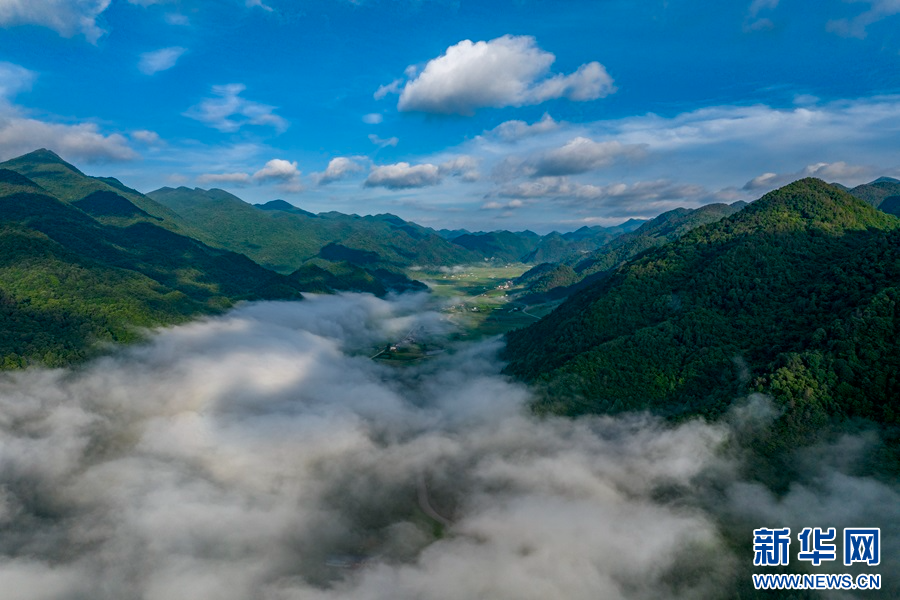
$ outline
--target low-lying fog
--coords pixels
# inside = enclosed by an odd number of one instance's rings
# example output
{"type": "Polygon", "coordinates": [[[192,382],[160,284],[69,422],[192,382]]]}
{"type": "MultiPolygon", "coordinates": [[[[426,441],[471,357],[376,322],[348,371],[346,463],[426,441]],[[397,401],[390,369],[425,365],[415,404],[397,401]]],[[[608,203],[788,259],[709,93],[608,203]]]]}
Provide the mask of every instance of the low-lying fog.
{"type": "MultiPolygon", "coordinates": [[[[396,367],[369,359],[373,348],[417,330],[418,338],[445,339],[451,327],[423,294],[385,301],[364,295],[342,295],[297,302],[248,304],[220,317],[160,331],[147,342],[72,370],[29,370],[0,377],[0,595],[4,600],[37,599],[117,600],[376,599],[483,599],[732,598],[749,584],[753,527],[882,526],[882,593],[896,593],[900,496],[892,487],[843,473],[851,454],[866,443],[862,437],[805,453],[808,476],[779,497],[741,477],[742,454],[731,429],[752,427],[769,413],[764,398],[746,399],[725,425],[695,421],[673,426],[642,415],[571,420],[530,416],[528,388],[500,375],[497,340],[459,345],[418,364],[396,367]]],[[[839,561],[814,572],[847,572],[839,561]]]]}

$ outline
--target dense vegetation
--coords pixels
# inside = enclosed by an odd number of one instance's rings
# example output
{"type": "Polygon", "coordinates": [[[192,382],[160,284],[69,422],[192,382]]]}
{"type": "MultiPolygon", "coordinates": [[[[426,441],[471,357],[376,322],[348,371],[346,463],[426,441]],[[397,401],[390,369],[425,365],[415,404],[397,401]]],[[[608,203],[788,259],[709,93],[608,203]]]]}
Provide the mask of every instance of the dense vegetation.
{"type": "Polygon", "coordinates": [[[689,231],[702,225],[715,222],[742,209],[747,203],[737,202],[731,205],[713,204],[694,209],[679,208],[666,212],[651,220],[644,222],[635,230],[622,233],[591,253],[570,255],[561,264],[541,263],[518,279],[517,283],[524,286],[527,291],[520,300],[534,303],[564,298],[603,278],[608,272],[644,251],[677,239],[689,231]]]}
{"type": "Polygon", "coordinates": [[[898,210],[900,203],[900,180],[888,177],[882,177],[870,183],[857,186],[849,190],[850,194],[860,199],[885,212],[896,215],[900,214],[898,210]]]}
{"type": "Polygon", "coordinates": [[[676,417],[695,414],[717,417],[735,400],[751,392],[766,392],[783,409],[771,444],[790,444],[806,440],[828,422],[855,417],[900,425],[900,221],[819,180],[806,179],[772,192],[729,218],[693,230],[674,242],[646,252],[608,277],[573,296],[542,321],[508,336],[509,373],[541,385],[546,392],[540,409],[567,414],[596,413],[649,409],[676,417]]]}
{"type": "Polygon", "coordinates": [[[109,184],[73,171],[51,153],[31,153],[29,160],[8,161],[7,166],[42,175],[42,185],[11,169],[0,169],[0,331],[0,367],[11,368],[36,363],[63,365],[84,358],[97,349],[97,342],[137,340],[138,328],[182,321],[197,315],[221,311],[239,300],[300,298],[300,286],[293,280],[261,267],[242,255],[215,248],[161,226],[168,217],[156,216],[108,188],[109,184]],[[83,199],[58,181],[63,177],[76,189],[87,192],[83,199]],[[47,189],[65,190],[70,204],[52,195],[47,189]],[[48,161],[42,171],[40,160],[48,161]]]}
{"type": "Polygon", "coordinates": [[[332,212],[313,215],[282,201],[254,206],[223,190],[207,190],[180,188],[162,188],[147,195],[169,208],[221,247],[245,254],[263,266],[285,274],[293,272],[310,259],[319,257],[334,261],[345,261],[347,257],[322,252],[331,243],[370,257],[369,261],[383,267],[401,267],[415,265],[451,265],[481,261],[481,256],[449,242],[430,230],[391,215],[359,216],[332,212]]]}

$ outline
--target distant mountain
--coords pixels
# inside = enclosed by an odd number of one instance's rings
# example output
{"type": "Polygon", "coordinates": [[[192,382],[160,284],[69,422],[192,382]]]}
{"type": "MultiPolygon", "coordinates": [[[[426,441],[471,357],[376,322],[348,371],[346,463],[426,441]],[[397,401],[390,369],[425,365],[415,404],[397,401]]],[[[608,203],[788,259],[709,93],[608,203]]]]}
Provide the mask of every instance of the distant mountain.
{"type": "MultiPolygon", "coordinates": [[[[240,300],[301,298],[300,287],[288,277],[269,271],[242,255],[213,247],[158,225],[168,217],[155,216],[110,189],[97,189],[67,203],[52,195],[46,187],[65,191],[66,198],[78,197],[55,176],[41,175],[53,185],[40,185],[21,174],[0,169],[0,331],[0,368],[20,367],[35,362],[59,366],[88,356],[97,342],[134,340],[141,334],[134,327],[146,327],[183,321],[196,315],[221,311],[240,300]]],[[[82,192],[98,180],[65,173],[65,167],[59,172],[82,192]]],[[[153,210],[153,203],[142,203],[153,210]]]]}
{"type": "Polygon", "coordinates": [[[879,211],[839,189],[815,179],[804,179],[772,192],[729,217],[694,229],[672,243],[648,250],[606,278],[577,293],[541,321],[508,335],[507,372],[545,389],[541,409],[568,414],[599,413],[647,409],[675,417],[691,415],[719,416],[735,399],[754,391],[770,394],[781,410],[772,447],[808,441],[829,422],[853,417],[900,425],[900,220],[879,211]]]}
{"type": "Polygon", "coordinates": [[[716,222],[741,210],[748,204],[744,202],[736,202],[730,205],[718,203],[706,205],[695,209],[678,208],[661,214],[655,218],[643,223],[633,232],[623,234],[590,255],[572,265],[577,273],[583,277],[599,272],[610,270],[650,248],[656,247],[677,239],[694,228],[716,222]]]}
{"type": "Polygon", "coordinates": [[[619,236],[633,231],[639,228],[644,221],[631,219],[621,225],[610,227],[595,226],[591,227],[584,227],[572,232],[563,233],[553,232],[542,237],[539,242],[532,251],[521,257],[521,261],[527,263],[557,263],[582,257],[604,246],[619,236]]]}
{"type": "MultiPolygon", "coordinates": [[[[876,208],[890,212],[882,206],[888,198],[895,198],[900,196],[900,180],[888,177],[881,177],[867,184],[857,186],[848,191],[850,194],[868,203],[876,208]]],[[[895,199],[889,204],[892,209],[896,206],[897,202],[895,199]]]]}
{"type": "Polygon", "coordinates": [[[299,214],[310,217],[316,217],[317,215],[311,212],[302,209],[280,199],[276,199],[263,204],[254,204],[253,206],[262,210],[275,210],[299,214]]]}
{"type": "Polygon", "coordinates": [[[496,231],[487,233],[468,233],[452,238],[453,243],[474,252],[478,253],[485,259],[493,259],[508,262],[520,262],[524,256],[532,252],[541,239],[539,235],[530,231],[515,233],[507,231],[496,231]]]}
{"type": "Polygon", "coordinates": [[[526,286],[527,291],[522,300],[529,302],[540,302],[564,298],[594,282],[619,265],[647,250],[677,239],[694,228],[717,221],[742,209],[747,203],[737,202],[732,204],[711,204],[695,209],[678,208],[664,213],[649,221],[631,221],[627,224],[638,225],[635,230],[621,234],[588,255],[569,256],[564,262],[551,267],[546,263],[537,266],[520,277],[516,283],[526,286]]]}
{"type": "Polygon", "coordinates": [[[418,265],[444,265],[465,264],[482,260],[480,256],[442,238],[431,230],[403,220],[394,215],[377,215],[363,217],[332,212],[314,215],[281,201],[270,202],[262,206],[254,206],[223,190],[176,188],[162,188],[148,194],[150,198],[169,208],[221,247],[243,253],[268,268],[287,274],[299,268],[308,260],[318,256],[331,260],[343,261],[346,257],[321,255],[323,249],[333,244],[377,259],[368,261],[388,268],[418,265]]]}
{"type": "Polygon", "coordinates": [[[88,176],[53,152],[44,148],[1,163],[0,168],[18,173],[40,187],[46,193],[65,203],[84,202],[95,193],[102,193],[87,202],[87,207],[95,203],[94,216],[101,222],[118,225],[140,222],[151,222],[169,230],[209,242],[200,232],[190,227],[174,212],[137,191],[126,186],[114,178],[88,176]],[[118,214],[117,210],[111,208],[113,203],[119,203],[120,209],[132,204],[136,209],[129,215],[118,214]],[[121,197],[125,202],[118,202],[113,197],[121,197]],[[105,203],[106,209],[100,207],[97,202],[105,203]],[[113,212],[110,214],[102,214],[104,210],[113,212]]]}

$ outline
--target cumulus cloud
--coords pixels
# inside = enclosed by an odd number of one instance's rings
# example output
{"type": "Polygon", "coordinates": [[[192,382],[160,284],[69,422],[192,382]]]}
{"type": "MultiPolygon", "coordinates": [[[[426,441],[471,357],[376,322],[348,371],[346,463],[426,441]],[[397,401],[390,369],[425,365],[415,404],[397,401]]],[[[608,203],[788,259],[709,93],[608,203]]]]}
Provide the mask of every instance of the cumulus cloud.
{"type": "Polygon", "coordinates": [[[479,162],[477,158],[467,155],[461,155],[444,162],[439,165],[439,169],[442,174],[460,177],[463,180],[469,182],[477,181],[481,177],[478,168],[479,162]]]}
{"type": "Polygon", "coordinates": [[[298,178],[300,174],[296,161],[291,162],[283,159],[272,159],[266,163],[264,167],[253,174],[253,179],[262,182],[278,181],[283,182],[292,180],[298,178]]]}
{"type": "Polygon", "coordinates": [[[623,144],[617,141],[609,141],[599,142],[583,137],[576,137],[561,147],[547,151],[531,159],[526,163],[532,175],[538,177],[568,175],[583,173],[609,166],[618,160],[639,159],[646,155],[646,149],[645,145],[623,144]]]}
{"type": "Polygon", "coordinates": [[[396,147],[399,142],[398,138],[394,136],[386,139],[381,138],[375,134],[369,134],[368,139],[374,144],[380,148],[389,147],[396,147]]]}
{"type": "Polygon", "coordinates": [[[851,180],[856,181],[874,176],[876,172],[872,167],[852,165],[842,161],[831,163],[822,162],[808,165],[798,172],[779,174],[770,172],[764,173],[748,181],[742,188],[747,191],[770,190],[787,184],[805,177],[815,177],[830,182],[851,180]]]}
{"type": "Polygon", "coordinates": [[[52,29],[64,37],[71,37],[81,33],[90,43],[95,43],[104,32],[97,24],[96,19],[110,5],[110,0],[44,0],[37,2],[26,0],[0,0],[0,25],[7,26],[26,24],[43,26],[52,29]]]}
{"type": "Polygon", "coordinates": [[[461,155],[445,161],[437,165],[426,163],[415,165],[405,162],[373,167],[364,183],[365,187],[384,187],[390,189],[400,189],[426,187],[439,184],[447,176],[457,177],[466,182],[472,182],[480,179],[480,174],[478,170],[478,159],[472,156],[461,155]]]}
{"type": "Polygon", "coordinates": [[[169,47],[158,50],[141,54],[138,69],[143,73],[147,75],[151,75],[174,67],[179,58],[187,51],[182,47],[169,47]]]}
{"type": "Polygon", "coordinates": [[[254,183],[260,185],[277,183],[280,189],[286,192],[296,193],[304,190],[300,181],[301,172],[296,161],[291,162],[283,159],[271,159],[264,166],[253,174],[242,172],[218,173],[206,173],[197,177],[197,181],[201,183],[218,183],[242,186],[254,183]]]}
{"type": "MultiPolygon", "coordinates": [[[[881,526],[883,572],[896,571],[900,495],[886,484],[847,475],[836,458],[860,453],[859,439],[814,449],[797,459],[811,475],[777,496],[755,482],[742,480],[729,426],[693,421],[671,426],[647,416],[536,419],[525,410],[530,390],[498,375],[497,341],[447,347],[443,355],[399,370],[368,358],[376,347],[412,336],[420,343],[444,344],[449,326],[422,295],[388,301],[348,294],[298,302],[245,305],[227,315],[161,331],[149,341],[71,371],[34,369],[0,377],[0,584],[11,598],[119,598],[313,600],[408,598],[433,599],[698,599],[723,597],[749,577],[752,528],[762,526],[881,526]]],[[[887,594],[897,585],[885,578],[887,594]]]]}
{"type": "Polygon", "coordinates": [[[428,163],[415,165],[405,162],[400,162],[393,164],[373,167],[364,183],[365,187],[384,187],[390,189],[397,189],[416,188],[437,185],[441,180],[441,174],[438,166],[428,163]]]}
{"type": "Polygon", "coordinates": [[[369,113],[362,117],[363,122],[367,124],[379,124],[383,122],[383,116],[379,113],[369,113]]]}
{"type": "Polygon", "coordinates": [[[318,185],[325,185],[345,178],[353,174],[363,170],[363,166],[351,158],[345,157],[337,157],[330,160],[324,172],[316,174],[314,178],[318,185]]]}
{"type": "Polygon", "coordinates": [[[601,64],[593,62],[582,65],[574,73],[550,75],[550,68],[555,59],[554,55],[539,48],[533,37],[507,35],[492,40],[475,42],[464,40],[448,48],[443,55],[428,62],[422,71],[403,84],[398,79],[376,91],[376,99],[392,92],[399,92],[398,109],[402,111],[470,115],[480,108],[531,105],[558,98],[565,98],[575,101],[593,100],[613,93],[615,89],[612,79],[601,64]]]}
{"type": "Polygon", "coordinates": [[[239,96],[246,88],[244,84],[213,85],[212,92],[215,98],[209,98],[185,112],[184,116],[197,120],[222,132],[235,132],[247,125],[271,127],[280,133],[285,131],[289,125],[286,120],[275,114],[276,107],[270,106],[245,99],[239,96]]]}
{"type": "Polygon", "coordinates": [[[552,118],[549,114],[545,113],[541,120],[529,125],[525,121],[517,120],[512,120],[502,123],[487,133],[495,136],[507,141],[516,141],[525,138],[555,131],[559,128],[559,123],[552,118]]]}
{"type": "Polygon", "coordinates": [[[39,147],[50,148],[70,160],[84,161],[89,163],[133,160],[139,155],[130,147],[126,138],[118,133],[106,135],[93,123],[70,124],[54,123],[27,117],[21,108],[12,103],[14,97],[21,92],[29,90],[36,77],[34,72],[12,63],[0,62],[0,157],[9,158],[29,152],[39,147]]]}
{"type": "Polygon", "coordinates": [[[594,209],[602,207],[608,210],[615,209],[628,216],[635,214],[647,215],[649,211],[661,211],[687,204],[695,204],[709,196],[707,190],[701,186],[673,182],[668,180],[640,181],[632,184],[622,183],[603,185],[585,184],[573,181],[569,177],[542,177],[517,184],[502,187],[495,193],[500,197],[524,199],[538,199],[543,198],[561,201],[571,206],[594,209]]]}
{"type": "Polygon", "coordinates": [[[138,154],[129,146],[125,137],[118,133],[103,135],[96,124],[88,123],[73,125],[50,123],[33,119],[14,116],[0,116],[0,153],[6,158],[11,158],[31,151],[40,147],[50,148],[69,160],[92,163],[126,161],[138,158],[138,154]]]}
{"type": "Polygon", "coordinates": [[[869,9],[851,19],[839,19],[829,21],[827,25],[828,30],[844,37],[854,37],[862,39],[866,37],[868,26],[889,17],[900,14],[900,0],[861,0],[869,5],[869,9]]]}

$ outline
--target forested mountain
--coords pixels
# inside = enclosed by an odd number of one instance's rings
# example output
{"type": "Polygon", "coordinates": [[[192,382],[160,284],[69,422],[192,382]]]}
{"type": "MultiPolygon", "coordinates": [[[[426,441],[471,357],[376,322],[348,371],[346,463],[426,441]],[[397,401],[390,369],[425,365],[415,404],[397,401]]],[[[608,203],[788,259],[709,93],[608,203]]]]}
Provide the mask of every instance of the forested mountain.
{"type": "Polygon", "coordinates": [[[189,226],[174,212],[137,191],[126,186],[114,178],[88,176],[53,152],[45,149],[40,149],[0,164],[0,168],[15,172],[35,184],[46,193],[66,203],[81,203],[80,207],[101,222],[120,226],[140,222],[150,222],[164,228],[208,242],[199,231],[189,226]]]}
{"type": "Polygon", "coordinates": [[[516,283],[527,286],[526,301],[539,301],[563,298],[594,282],[611,270],[648,249],[659,246],[679,238],[687,232],[702,225],[715,222],[742,209],[747,203],[737,202],[730,204],[709,204],[696,209],[676,208],[646,222],[628,222],[642,224],[634,230],[622,233],[588,255],[571,255],[560,264],[550,262],[540,264],[518,278],[516,283]]]}
{"type": "Polygon", "coordinates": [[[0,169],[0,327],[0,367],[11,368],[37,362],[59,366],[87,356],[97,341],[127,341],[139,337],[135,327],[179,322],[199,314],[218,312],[239,300],[300,298],[300,287],[294,280],[261,267],[243,255],[212,247],[162,226],[170,219],[167,212],[145,202],[141,208],[127,197],[102,188],[108,184],[92,178],[70,176],[65,165],[48,170],[69,178],[78,190],[87,194],[81,198],[55,176],[41,175],[42,185],[9,169],[0,169]],[[56,197],[47,188],[65,192],[68,203],[56,197]]]}
{"type": "Polygon", "coordinates": [[[864,184],[851,189],[849,193],[865,201],[875,207],[887,213],[900,216],[900,180],[888,177],[882,177],[868,184],[864,184]]]}
{"type": "Polygon", "coordinates": [[[649,409],[675,417],[696,414],[718,416],[736,399],[754,391],[769,394],[783,411],[778,421],[777,445],[806,440],[831,420],[858,417],[900,425],[900,221],[834,187],[815,179],[804,179],[772,192],[727,219],[696,228],[672,243],[647,251],[606,278],[576,294],[540,322],[508,335],[507,372],[541,386],[546,392],[540,408],[566,414],[599,413],[649,409]]]}
{"type": "Polygon", "coordinates": [[[506,262],[521,262],[525,256],[532,252],[540,242],[542,237],[531,231],[520,232],[500,231],[493,232],[465,233],[449,238],[453,243],[473,252],[480,254],[482,258],[499,260],[506,262]]]}
{"type": "Polygon", "coordinates": [[[533,250],[520,258],[521,262],[530,263],[554,263],[566,261],[576,261],[580,258],[604,246],[621,235],[634,231],[640,227],[644,222],[636,219],[631,219],[620,225],[612,227],[586,226],[572,232],[563,233],[553,232],[542,237],[533,250]]]}
{"type": "MultiPolygon", "coordinates": [[[[430,230],[392,215],[358,216],[332,212],[315,215],[282,201],[259,206],[251,205],[223,190],[176,188],[163,188],[147,194],[154,200],[168,207],[218,245],[245,254],[265,267],[284,273],[295,271],[309,259],[319,257],[331,260],[347,260],[347,257],[323,256],[321,251],[331,244],[347,249],[353,255],[365,255],[373,257],[369,262],[385,267],[403,267],[415,265],[449,265],[469,263],[482,260],[481,256],[449,242],[430,230]]],[[[333,245],[326,253],[335,250],[333,245]]]]}

